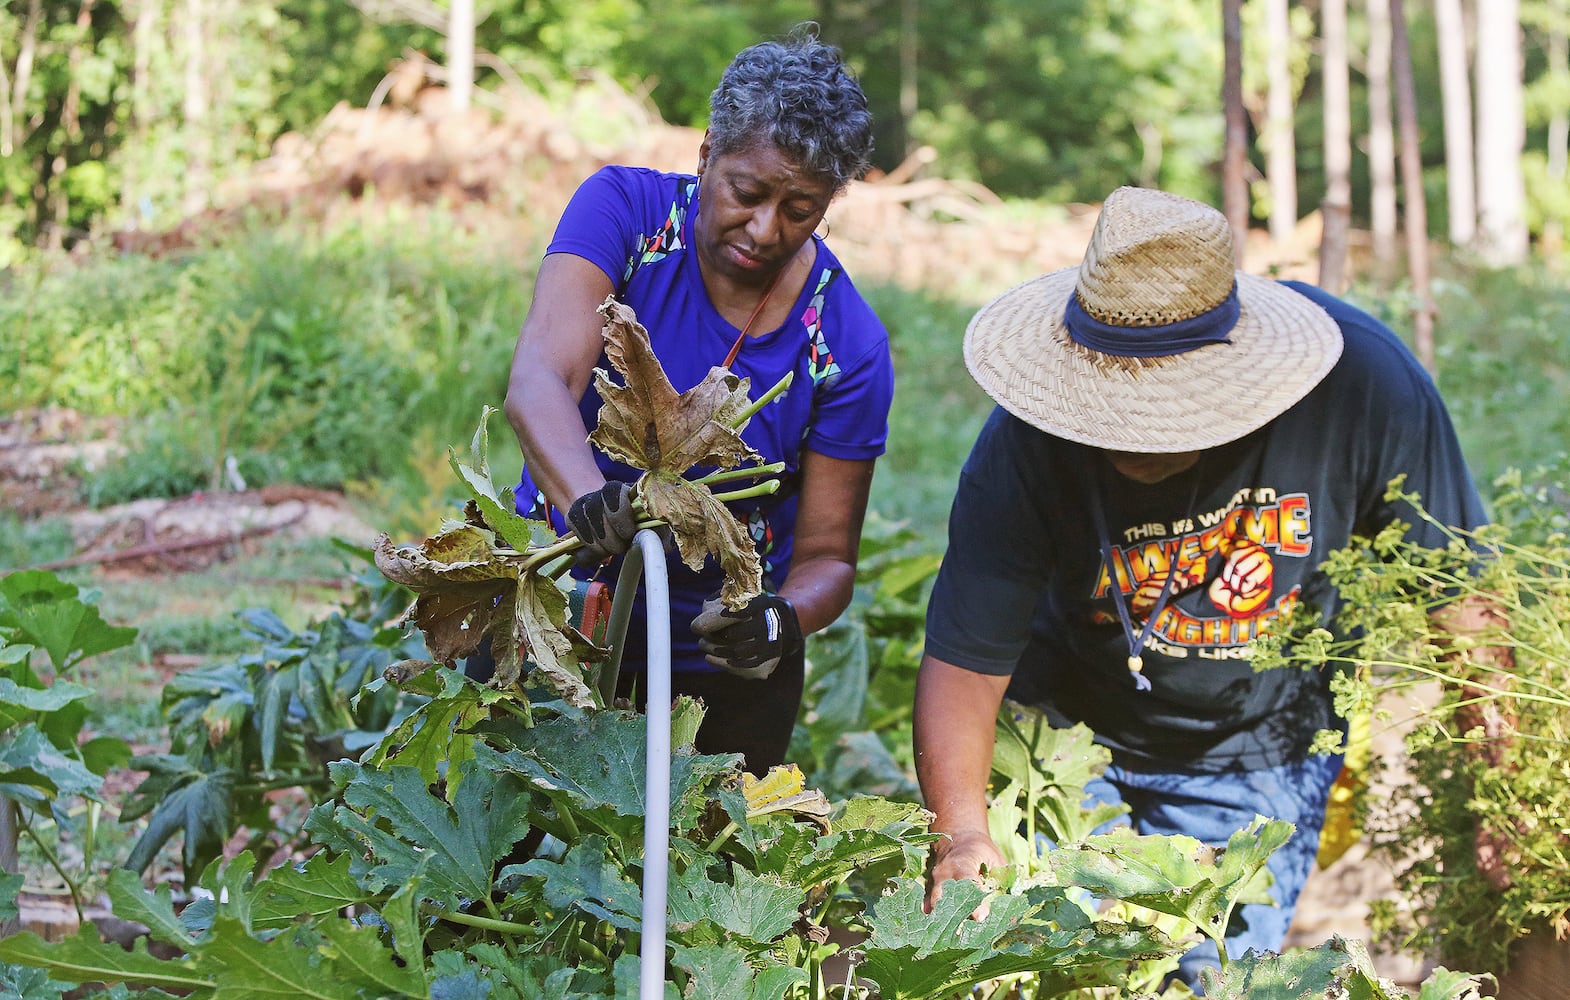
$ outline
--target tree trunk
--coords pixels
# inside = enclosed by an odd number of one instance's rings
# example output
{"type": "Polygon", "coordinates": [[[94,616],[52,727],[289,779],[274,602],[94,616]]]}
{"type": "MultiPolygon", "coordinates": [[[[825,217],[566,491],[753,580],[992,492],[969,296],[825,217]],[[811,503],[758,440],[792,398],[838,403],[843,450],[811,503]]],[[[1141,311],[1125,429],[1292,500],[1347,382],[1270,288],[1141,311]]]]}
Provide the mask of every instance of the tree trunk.
{"type": "Polygon", "coordinates": [[[1321,205],[1322,235],[1319,256],[1319,287],[1339,295],[1345,288],[1347,240],[1351,207],[1351,153],[1350,90],[1347,45],[1347,0],[1321,0],[1322,71],[1324,114],[1324,155],[1327,191],[1321,205]]]}
{"type": "Polygon", "coordinates": [[[55,250],[63,248],[70,234],[70,191],[65,176],[71,164],[66,150],[77,145],[81,138],[80,110],[81,106],[80,67],[92,40],[92,10],[97,0],[81,0],[76,18],[77,38],[67,53],[67,85],[60,113],[60,149],[50,161],[50,177],[47,185],[49,225],[44,245],[55,250]]]}
{"type": "Polygon", "coordinates": [[[1400,138],[1402,186],[1404,190],[1404,214],[1409,273],[1415,295],[1413,310],[1414,351],[1424,367],[1432,371],[1434,366],[1434,345],[1433,341],[1434,307],[1432,301],[1425,197],[1411,57],[1403,0],[1389,0],[1392,35],[1392,60],[1400,138]]]}
{"type": "MultiPolygon", "coordinates": [[[[130,0],[124,8],[132,50],[127,146],[142,148],[149,119],[151,48],[156,13],[155,0],[130,0]]],[[[123,158],[121,172],[120,208],[129,228],[137,228],[140,220],[140,181],[138,157],[134,154],[123,158]]]]}
{"type": "Polygon", "coordinates": [[[1239,268],[1244,262],[1250,208],[1246,174],[1247,156],[1247,118],[1242,95],[1242,53],[1241,0],[1222,0],[1222,23],[1224,47],[1224,68],[1222,92],[1225,126],[1225,139],[1223,161],[1223,209],[1232,230],[1235,260],[1239,268]]]}
{"type": "Polygon", "coordinates": [[[182,105],[183,128],[186,157],[184,176],[184,209],[189,214],[194,214],[206,207],[211,186],[211,176],[207,58],[205,39],[205,0],[185,0],[183,24],[184,90],[182,105]]]}
{"type": "Polygon", "coordinates": [[[913,123],[919,108],[918,97],[918,59],[919,53],[918,0],[901,0],[900,43],[900,82],[899,93],[901,156],[907,158],[914,150],[913,123]]]}
{"type": "Polygon", "coordinates": [[[1369,38],[1366,65],[1369,112],[1370,207],[1373,253],[1376,262],[1388,267],[1396,255],[1397,213],[1395,146],[1392,122],[1390,85],[1391,35],[1388,0],[1368,0],[1366,8],[1369,38]]]}
{"type": "MultiPolygon", "coordinates": [[[[1570,109],[1561,104],[1551,112],[1547,129],[1547,176],[1562,189],[1567,181],[1567,160],[1570,156],[1570,109]]],[[[1555,0],[1552,10],[1555,15],[1548,31],[1547,49],[1548,73],[1551,78],[1563,81],[1570,80],[1570,37],[1565,26],[1570,23],[1570,0],[1555,0]]],[[[1545,255],[1559,253],[1563,238],[1563,224],[1558,217],[1545,220],[1542,236],[1542,245],[1545,255]]]]}
{"type": "Polygon", "coordinates": [[[475,17],[473,0],[452,0],[449,10],[446,32],[447,84],[451,109],[457,112],[466,112],[471,105],[474,74],[475,17]]]}
{"type": "Polygon", "coordinates": [[[1470,247],[1476,235],[1476,214],[1471,89],[1468,67],[1467,32],[1461,0],[1434,0],[1443,115],[1443,131],[1445,152],[1448,231],[1450,242],[1457,247],[1470,247]]]}
{"type": "Polygon", "coordinates": [[[1521,160],[1525,139],[1522,50],[1518,0],[1487,0],[1477,8],[1476,99],[1478,109],[1477,130],[1478,253],[1489,266],[1504,267],[1525,261],[1529,248],[1525,217],[1525,194],[1521,160]]]}
{"type": "Polygon", "coordinates": [[[1290,244],[1297,225],[1297,203],[1292,80],[1290,61],[1292,40],[1287,0],[1267,0],[1266,7],[1268,80],[1266,133],[1267,141],[1266,175],[1270,197],[1269,230],[1272,241],[1278,253],[1290,244]]]}
{"type": "Polygon", "coordinates": [[[37,47],[37,32],[42,13],[41,0],[31,0],[18,42],[18,53],[15,68],[11,75],[9,92],[1,96],[5,102],[0,105],[0,157],[12,157],[32,131],[26,127],[27,115],[26,99],[30,88],[37,47]]]}

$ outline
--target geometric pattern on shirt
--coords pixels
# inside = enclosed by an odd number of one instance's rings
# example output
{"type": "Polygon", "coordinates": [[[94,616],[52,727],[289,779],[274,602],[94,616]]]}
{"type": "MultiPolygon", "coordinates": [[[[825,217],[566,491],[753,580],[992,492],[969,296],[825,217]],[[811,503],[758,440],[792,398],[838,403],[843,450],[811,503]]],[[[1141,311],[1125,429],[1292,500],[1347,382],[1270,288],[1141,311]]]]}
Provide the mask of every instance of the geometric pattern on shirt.
{"type": "Polygon", "coordinates": [[[693,181],[688,183],[674,203],[669,208],[665,222],[655,233],[641,239],[638,250],[628,259],[622,282],[624,288],[639,267],[659,260],[684,248],[681,237],[687,209],[697,182],[693,181]]]}

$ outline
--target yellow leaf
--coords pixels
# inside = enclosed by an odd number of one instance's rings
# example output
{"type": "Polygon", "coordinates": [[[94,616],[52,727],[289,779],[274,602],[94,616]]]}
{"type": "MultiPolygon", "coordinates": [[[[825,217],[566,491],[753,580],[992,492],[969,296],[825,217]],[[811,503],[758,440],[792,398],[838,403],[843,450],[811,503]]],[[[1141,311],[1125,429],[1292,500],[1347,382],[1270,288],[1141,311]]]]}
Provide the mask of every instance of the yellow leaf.
{"type": "Polygon", "coordinates": [[[743,794],[747,802],[749,819],[771,813],[784,812],[807,817],[824,823],[832,808],[822,791],[806,789],[804,775],[795,764],[773,766],[765,777],[759,779],[748,773],[742,773],[743,794]]]}

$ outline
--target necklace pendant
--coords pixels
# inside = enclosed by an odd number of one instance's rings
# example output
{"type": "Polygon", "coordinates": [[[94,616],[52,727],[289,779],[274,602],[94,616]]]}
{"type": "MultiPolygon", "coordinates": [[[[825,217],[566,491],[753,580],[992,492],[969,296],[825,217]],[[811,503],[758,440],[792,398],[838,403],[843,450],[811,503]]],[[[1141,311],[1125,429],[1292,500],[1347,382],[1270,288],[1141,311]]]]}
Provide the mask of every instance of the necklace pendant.
{"type": "Polygon", "coordinates": [[[1143,660],[1141,655],[1132,655],[1128,657],[1127,664],[1129,671],[1133,673],[1138,674],[1143,670],[1143,660]]]}

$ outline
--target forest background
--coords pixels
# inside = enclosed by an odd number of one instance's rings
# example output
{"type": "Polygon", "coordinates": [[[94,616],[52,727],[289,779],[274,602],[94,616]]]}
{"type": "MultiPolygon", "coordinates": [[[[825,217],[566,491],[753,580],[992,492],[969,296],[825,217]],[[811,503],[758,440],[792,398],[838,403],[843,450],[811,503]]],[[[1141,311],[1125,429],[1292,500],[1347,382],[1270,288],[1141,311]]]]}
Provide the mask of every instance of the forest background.
{"type": "MultiPolygon", "coordinates": [[[[171,548],[183,539],[233,536],[243,515],[214,498],[330,496],[346,517],[333,530],[362,546],[373,529],[417,539],[454,511],[460,492],[445,455],[468,440],[484,404],[497,404],[539,254],[575,181],[608,160],[690,169],[714,80],[737,49],[811,19],[856,67],[878,119],[876,172],[831,211],[829,236],[890,328],[899,380],[888,456],[879,464],[869,538],[935,559],[956,471],[988,406],[959,363],[959,338],[974,307],[1012,282],[1079,260],[1098,201],[1118,184],[1148,184],[1224,205],[1228,148],[1241,148],[1248,269],[1332,282],[1411,340],[1418,315],[1435,319],[1432,367],[1480,478],[1561,461],[1570,433],[1570,287],[1561,240],[1570,211],[1565,165],[1570,104],[1566,0],[1385,2],[1002,0],[987,4],[909,0],[422,3],[416,0],[5,0],[0,13],[0,572],[44,565],[102,593],[105,619],[139,627],[136,644],[91,664],[97,726],[153,748],[166,739],[158,689],[178,672],[249,648],[233,612],[261,605],[297,629],[344,597],[343,553],[319,539],[280,531],[212,550],[171,548]],[[1398,185],[1400,48],[1409,58],[1418,200],[1398,185]],[[1320,275],[1321,204],[1341,198],[1351,214],[1345,266],[1320,275]],[[1348,118],[1338,123],[1326,24],[1344,11],[1348,118]],[[1224,15],[1239,14],[1238,120],[1228,118],[1224,15]],[[1417,217],[1431,262],[1421,283],[1400,228],[1417,217]],[[1340,127],[1348,139],[1344,166],[1325,137],[1340,127]]],[[[901,756],[907,708],[892,685],[868,724],[901,756]]],[[[498,483],[516,474],[517,461],[498,422],[492,450],[498,483]]],[[[901,627],[916,628],[920,587],[903,595],[901,627]]]]}

